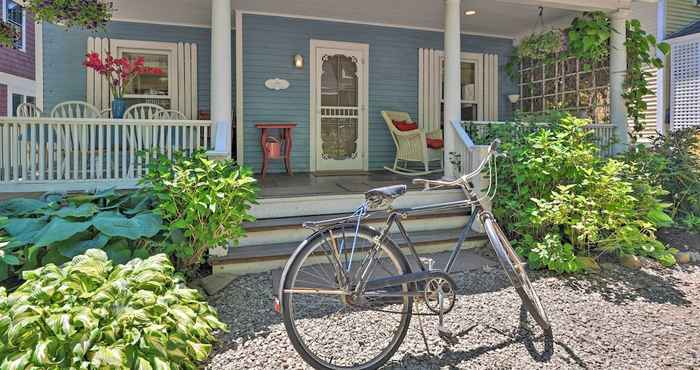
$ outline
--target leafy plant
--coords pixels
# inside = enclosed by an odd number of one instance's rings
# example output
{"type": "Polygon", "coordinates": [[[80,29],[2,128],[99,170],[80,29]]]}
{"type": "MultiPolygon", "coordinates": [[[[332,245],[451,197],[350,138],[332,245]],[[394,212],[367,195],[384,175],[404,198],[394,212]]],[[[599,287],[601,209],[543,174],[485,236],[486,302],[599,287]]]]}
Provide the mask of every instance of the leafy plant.
{"type": "Polygon", "coordinates": [[[255,220],[248,212],[256,198],[257,188],[256,182],[249,169],[237,166],[233,161],[219,161],[209,160],[203,151],[197,151],[190,158],[178,153],[173,161],[163,155],[157,155],[151,162],[148,173],[142,182],[158,201],[157,212],[167,224],[171,242],[162,244],[163,251],[170,255],[174,254],[178,260],[178,267],[183,270],[189,270],[201,262],[209,248],[225,246],[229,243],[236,243],[245,233],[241,223],[255,220]]]}
{"type": "Polygon", "coordinates": [[[610,39],[613,32],[608,15],[602,12],[584,12],[581,16],[573,19],[570,27],[567,31],[568,41],[568,48],[564,58],[574,57],[587,61],[584,65],[584,69],[590,69],[592,64],[604,62],[609,58],[610,39]]]}
{"type": "Polygon", "coordinates": [[[114,265],[104,251],[91,249],[61,267],[50,263],[41,269],[24,272],[25,283],[8,296],[4,289],[0,287],[0,369],[46,368],[55,369],[197,369],[197,363],[206,359],[210,353],[215,331],[226,330],[226,326],[218,320],[216,311],[203,300],[197,291],[185,287],[182,280],[173,274],[173,267],[166,256],[161,254],[144,260],[137,258],[124,265],[114,265]]]}
{"type": "Polygon", "coordinates": [[[633,165],[636,170],[632,176],[643,179],[666,190],[669,193],[664,196],[664,200],[670,203],[669,212],[672,218],[680,221],[681,226],[694,225],[693,218],[700,214],[700,157],[697,152],[700,148],[699,130],[691,128],[676,130],[665,135],[660,134],[653,141],[651,146],[641,145],[636,146],[621,158],[633,165]],[[689,219],[689,223],[683,221],[689,219]]]}
{"type": "Polygon", "coordinates": [[[149,241],[162,231],[162,223],[160,217],[152,211],[153,206],[151,198],[142,193],[120,194],[111,189],[91,193],[66,195],[58,194],[47,194],[41,199],[14,198],[0,203],[0,217],[6,217],[5,222],[0,221],[0,227],[11,239],[0,245],[0,282],[24,270],[32,269],[51,263],[60,264],[90,249],[96,248],[105,250],[111,259],[118,263],[123,263],[134,257],[147,257],[150,252],[148,247],[149,241]]]}
{"type": "Polygon", "coordinates": [[[56,24],[60,24],[68,28],[82,28],[90,30],[104,28],[111,19],[113,11],[113,5],[112,1],[96,0],[27,0],[23,2],[27,10],[33,14],[35,21],[47,22],[56,24]]]}
{"type": "Polygon", "coordinates": [[[9,48],[13,47],[19,35],[17,31],[14,26],[5,21],[0,20],[0,46],[9,48]]]}
{"type": "Polygon", "coordinates": [[[656,258],[665,263],[670,263],[666,247],[655,243],[654,233],[657,227],[666,226],[673,221],[665,212],[668,205],[659,200],[668,193],[641,176],[632,176],[638,172],[635,167],[619,160],[600,158],[597,146],[592,143],[586,120],[564,115],[561,119],[546,126],[527,124],[502,125],[477,135],[478,141],[498,136],[504,141],[502,147],[508,157],[499,163],[498,194],[493,203],[494,213],[513,239],[517,240],[518,251],[535,267],[544,267],[561,272],[575,272],[584,267],[576,256],[593,256],[598,252],[620,253],[626,250],[624,239],[616,237],[619,230],[628,227],[640,230],[648,237],[645,242],[657,249],[639,248],[627,252],[656,258]]]}

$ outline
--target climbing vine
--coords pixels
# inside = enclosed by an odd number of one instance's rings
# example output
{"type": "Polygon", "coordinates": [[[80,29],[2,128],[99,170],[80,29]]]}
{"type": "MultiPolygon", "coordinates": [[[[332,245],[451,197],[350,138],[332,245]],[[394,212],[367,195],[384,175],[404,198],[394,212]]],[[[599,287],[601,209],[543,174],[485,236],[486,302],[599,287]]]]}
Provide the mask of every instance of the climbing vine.
{"type": "MultiPolygon", "coordinates": [[[[103,28],[112,19],[113,6],[111,2],[103,0],[25,0],[23,4],[26,10],[32,14],[35,21],[59,24],[67,28],[79,28],[91,30],[103,28]]],[[[0,44],[8,47],[12,45],[12,41],[16,35],[7,27],[0,26],[0,44]]]]}
{"type": "MultiPolygon", "coordinates": [[[[537,33],[525,38],[516,50],[506,69],[513,79],[519,79],[515,67],[526,60],[536,63],[545,64],[575,58],[581,61],[584,69],[589,70],[594,65],[608,60],[610,52],[610,40],[613,32],[620,32],[611,26],[609,16],[603,12],[584,12],[581,16],[574,19],[569,28],[563,31],[565,38],[559,38],[560,44],[553,40],[554,36],[543,37],[548,33],[537,33]],[[540,41],[542,45],[534,45],[540,41]]],[[[663,60],[656,55],[656,50],[665,55],[671,50],[667,43],[657,42],[656,38],[643,30],[639,21],[635,19],[626,22],[626,38],[627,64],[628,68],[623,93],[628,114],[634,123],[634,132],[630,134],[635,141],[644,127],[641,120],[648,106],[643,97],[652,93],[647,84],[647,78],[652,75],[648,67],[663,68],[663,60]]],[[[552,30],[551,35],[563,33],[558,30],[552,30]]]]}

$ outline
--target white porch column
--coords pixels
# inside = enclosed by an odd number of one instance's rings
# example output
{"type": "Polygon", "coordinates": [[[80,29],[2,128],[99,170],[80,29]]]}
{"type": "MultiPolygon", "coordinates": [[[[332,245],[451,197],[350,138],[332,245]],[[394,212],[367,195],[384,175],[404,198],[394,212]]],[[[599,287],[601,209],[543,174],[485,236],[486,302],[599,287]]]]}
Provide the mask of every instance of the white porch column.
{"type": "Polygon", "coordinates": [[[615,154],[625,151],[629,144],[628,126],[627,113],[624,99],[622,95],[624,91],[624,85],[627,69],[627,55],[626,48],[624,44],[626,39],[626,20],[630,18],[630,13],[629,9],[619,9],[610,15],[612,29],[618,32],[612,32],[610,50],[610,114],[611,122],[615,127],[615,133],[617,140],[614,149],[615,154]]]}
{"type": "Polygon", "coordinates": [[[231,157],[232,129],[232,68],[231,55],[232,13],[231,0],[212,0],[211,56],[211,93],[210,97],[211,111],[211,118],[215,126],[214,133],[214,155],[227,158],[231,157]]]}
{"type": "Polygon", "coordinates": [[[457,136],[451,122],[461,120],[461,100],[460,87],[461,71],[460,67],[461,61],[461,30],[460,21],[461,17],[460,8],[460,0],[445,0],[445,19],[444,52],[445,61],[444,69],[444,159],[445,177],[454,178],[459,175],[450,161],[452,156],[456,151],[456,144],[457,136]]]}

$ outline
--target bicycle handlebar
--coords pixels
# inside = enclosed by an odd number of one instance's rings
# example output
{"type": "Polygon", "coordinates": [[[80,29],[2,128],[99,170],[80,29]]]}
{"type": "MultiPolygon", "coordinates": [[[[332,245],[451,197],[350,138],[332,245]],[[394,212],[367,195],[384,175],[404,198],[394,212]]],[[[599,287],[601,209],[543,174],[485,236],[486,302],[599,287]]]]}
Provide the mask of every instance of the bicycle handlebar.
{"type": "Polygon", "coordinates": [[[495,139],[489,146],[489,150],[485,157],[476,169],[470,173],[466,174],[455,180],[451,181],[420,179],[413,179],[412,183],[416,185],[425,184],[426,190],[430,190],[430,187],[456,187],[465,185],[468,180],[480,174],[492,157],[498,155],[498,148],[501,143],[499,139],[495,139]]]}

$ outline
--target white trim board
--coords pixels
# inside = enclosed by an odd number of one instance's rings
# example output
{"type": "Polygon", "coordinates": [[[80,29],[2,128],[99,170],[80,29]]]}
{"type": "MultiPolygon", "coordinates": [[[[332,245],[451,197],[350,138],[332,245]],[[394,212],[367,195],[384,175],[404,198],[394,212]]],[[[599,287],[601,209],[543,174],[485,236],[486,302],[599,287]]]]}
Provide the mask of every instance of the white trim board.
{"type": "Polygon", "coordinates": [[[235,23],[238,28],[235,33],[235,45],[236,79],[236,100],[235,119],[236,149],[236,162],[241,165],[244,164],[244,108],[243,101],[244,93],[243,88],[244,84],[243,77],[243,63],[244,59],[243,50],[243,19],[242,14],[239,10],[235,10],[235,23]]]}
{"type": "MultiPolygon", "coordinates": [[[[241,14],[278,17],[310,20],[323,21],[373,26],[391,28],[395,28],[443,33],[444,29],[395,24],[375,22],[369,22],[337,18],[323,17],[309,16],[294,14],[267,12],[240,10],[241,14]]],[[[460,34],[467,35],[489,37],[509,39],[513,39],[515,37],[509,35],[473,32],[463,32],[460,34]]]]}
{"type": "Polygon", "coordinates": [[[35,23],[35,45],[34,43],[35,51],[35,93],[36,105],[40,110],[44,111],[44,92],[43,59],[44,61],[43,52],[43,23],[35,23]]]}

